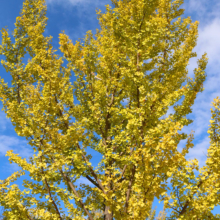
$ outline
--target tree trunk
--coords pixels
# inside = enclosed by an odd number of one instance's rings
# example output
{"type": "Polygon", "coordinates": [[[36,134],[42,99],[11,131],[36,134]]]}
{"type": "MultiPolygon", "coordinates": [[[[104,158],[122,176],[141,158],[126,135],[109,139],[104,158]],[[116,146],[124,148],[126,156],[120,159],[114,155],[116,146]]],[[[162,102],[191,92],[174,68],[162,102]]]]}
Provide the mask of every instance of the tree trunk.
{"type": "Polygon", "coordinates": [[[108,211],[110,207],[109,206],[105,206],[104,219],[105,220],[113,220],[113,214],[112,213],[108,213],[110,212],[108,211]]]}

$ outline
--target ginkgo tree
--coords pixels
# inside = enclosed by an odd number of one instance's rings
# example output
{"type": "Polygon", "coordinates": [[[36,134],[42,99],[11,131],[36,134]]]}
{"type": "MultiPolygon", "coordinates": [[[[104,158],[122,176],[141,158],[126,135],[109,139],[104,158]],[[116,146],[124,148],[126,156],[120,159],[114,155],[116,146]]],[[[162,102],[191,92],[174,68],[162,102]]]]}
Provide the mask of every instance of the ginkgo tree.
{"type": "Polygon", "coordinates": [[[2,42],[0,46],[0,54],[5,56],[1,63],[12,78],[10,87],[1,77],[0,93],[3,109],[14,126],[17,134],[26,138],[35,153],[29,160],[10,151],[6,152],[10,162],[17,164],[21,169],[0,182],[0,204],[4,209],[4,216],[8,219],[52,219],[79,219],[103,219],[107,220],[120,219],[143,220],[152,216],[151,206],[155,198],[164,202],[164,207],[169,213],[168,219],[220,219],[220,215],[215,215],[211,212],[220,202],[219,140],[220,100],[216,99],[213,104],[211,125],[209,131],[211,140],[206,165],[200,169],[197,160],[187,160],[186,156],[189,149],[193,147],[193,133],[187,134],[180,131],[193,121],[186,117],[191,111],[195,99],[198,93],[203,91],[203,83],[206,77],[207,54],[198,59],[198,66],[194,71],[194,78],[189,78],[187,68],[190,58],[198,56],[193,52],[198,36],[198,21],[193,23],[189,17],[183,18],[184,9],[179,9],[184,0],[112,0],[112,6],[107,5],[105,13],[97,11],[100,28],[94,36],[89,30],[84,39],[75,43],[63,32],[59,35],[60,53],[52,47],[52,36],[45,36],[46,18],[46,0],[25,0],[20,15],[16,20],[14,32],[11,36],[7,29],[2,29],[2,42]],[[16,180],[23,175],[31,177],[23,181],[24,191],[16,184],[16,180]],[[98,152],[100,160],[97,166],[91,163],[92,152],[98,152]],[[180,152],[176,149],[182,139],[187,139],[185,147],[180,152]],[[77,184],[83,177],[90,184],[77,184]],[[173,114],[169,113],[169,108],[173,108],[173,114]]]}

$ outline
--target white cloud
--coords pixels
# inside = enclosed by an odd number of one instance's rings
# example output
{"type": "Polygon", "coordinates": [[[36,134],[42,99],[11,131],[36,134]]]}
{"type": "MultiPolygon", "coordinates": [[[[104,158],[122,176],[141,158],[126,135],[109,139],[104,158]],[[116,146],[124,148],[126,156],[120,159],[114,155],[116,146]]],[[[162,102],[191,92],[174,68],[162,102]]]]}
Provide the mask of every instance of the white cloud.
{"type": "MultiPolygon", "coordinates": [[[[209,143],[210,140],[208,136],[205,136],[205,137],[198,141],[197,142],[194,146],[194,147],[189,149],[189,153],[186,155],[186,159],[188,160],[197,159],[199,163],[200,168],[201,167],[205,165],[205,162],[207,158],[207,150],[209,147],[210,146],[209,143]]],[[[183,148],[184,148],[186,144],[186,140],[182,140],[178,146],[178,151],[181,152],[183,148]]]]}
{"type": "Polygon", "coordinates": [[[19,154],[19,156],[23,157],[24,158],[28,158],[33,155],[33,153],[30,147],[27,146],[27,142],[21,140],[16,137],[11,136],[1,135],[0,138],[0,156],[5,156],[6,152],[9,150],[13,150],[13,152],[19,154]]]}
{"type": "Polygon", "coordinates": [[[199,162],[199,166],[201,167],[205,165],[206,158],[207,152],[207,150],[209,146],[209,139],[206,135],[206,137],[195,145],[194,148],[193,148],[189,150],[189,154],[187,156],[188,159],[197,159],[199,162]]]}
{"type": "Polygon", "coordinates": [[[92,5],[98,7],[103,6],[105,4],[110,3],[110,0],[46,0],[46,1],[49,6],[54,5],[58,5],[63,7],[66,8],[70,6],[79,6],[81,7],[80,10],[87,8],[92,5]]]}
{"type": "MultiPolygon", "coordinates": [[[[16,137],[11,136],[1,135],[0,138],[0,161],[2,157],[2,161],[3,161],[7,151],[12,150],[13,150],[13,153],[19,154],[22,158],[26,158],[28,161],[30,156],[33,156],[33,151],[30,146],[27,146],[27,141],[23,141],[20,139],[16,137]]],[[[10,164],[9,161],[7,161],[2,164],[0,164],[1,167],[0,167],[3,173],[7,173],[7,174],[15,172],[21,169],[18,165],[14,163],[10,164]]],[[[4,159],[8,160],[8,156],[4,159]]]]}
{"type": "Polygon", "coordinates": [[[69,4],[73,5],[84,4],[89,2],[89,0],[47,0],[45,1],[49,4],[60,4],[64,6],[69,4]]]}
{"type": "MultiPolygon", "coordinates": [[[[204,165],[206,158],[207,150],[209,146],[209,140],[208,136],[207,131],[209,127],[209,121],[211,116],[211,112],[210,110],[213,99],[220,95],[220,80],[219,73],[220,65],[219,61],[220,55],[220,42],[219,38],[220,34],[220,16],[219,12],[220,8],[220,1],[214,0],[212,2],[204,0],[196,1],[198,0],[186,0],[183,6],[185,8],[186,16],[191,16],[193,21],[197,20],[200,22],[199,29],[199,35],[197,45],[194,50],[199,56],[190,60],[190,64],[188,67],[190,76],[193,77],[193,69],[197,67],[197,60],[201,57],[204,52],[207,52],[209,60],[206,71],[207,75],[207,78],[204,84],[205,90],[201,93],[199,93],[197,97],[193,106],[193,111],[190,117],[195,121],[190,125],[182,130],[188,133],[193,129],[195,132],[195,147],[189,151],[188,158],[192,159],[196,157],[199,161],[200,167],[204,165]]],[[[180,150],[183,145],[181,143],[180,150]]]]}
{"type": "Polygon", "coordinates": [[[62,17],[69,21],[69,13],[71,13],[71,18],[73,13],[74,20],[78,21],[77,22],[77,25],[72,26],[68,25],[68,21],[67,23],[60,21],[59,26],[60,31],[65,31],[65,35],[66,33],[74,43],[80,39],[84,38],[87,31],[92,30],[94,34],[96,29],[98,25],[96,10],[99,9],[103,12],[105,11],[105,5],[109,4],[112,2],[109,0],[46,0],[48,6],[48,10],[52,11],[52,12],[57,14],[58,17],[61,12],[62,12],[62,17]]]}
{"type": "Polygon", "coordinates": [[[207,21],[214,20],[212,19],[218,16],[219,16],[220,4],[219,0],[214,0],[210,1],[204,0],[185,0],[184,5],[183,3],[183,8],[185,8],[185,12],[196,17],[196,19],[200,21],[200,23],[206,23],[207,21]]]}
{"type": "Polygon", "coordinates": [[[208,75],[211,75],[216,74],[217,78],[219,78],[216,72],[219,69],[220,65],[219,61],[220,53],[220,43],[219,39],[220,33],[220,18],[215,18],[208,23],[204,25],[202,23],[199,27],[199,35],[197,43],[197,45],[194,49],[194,51],[198,54],[197,58],[193,58],[191,59],[188,67],[190,77],[191,76],[193,75],[193,71],[197,66],[197,61],[206,51],[209,59],[207,67],[207,71],[208,75]]]}
{"type": "Polygon", "coordinates": [[[6,115],[2,110],[0,113],[0,131],[5,131],[7,127],[7,130],[11,124],[10,120],[7,118],[6,119],[6,115]]]}
{"type": "Polygon", "coordinates": [[[220,18],[216,18],[209,23],[203,27],[199,28],[199,32],[198,47],[200,55],[202,52],[202,50],[207,52],[209,57],[209,68],[210,66],[212,70],[213,69],[217,66],[215,65],[219,65],[220,49],[220,43],[219,39],[220,33],[220,18]]]}

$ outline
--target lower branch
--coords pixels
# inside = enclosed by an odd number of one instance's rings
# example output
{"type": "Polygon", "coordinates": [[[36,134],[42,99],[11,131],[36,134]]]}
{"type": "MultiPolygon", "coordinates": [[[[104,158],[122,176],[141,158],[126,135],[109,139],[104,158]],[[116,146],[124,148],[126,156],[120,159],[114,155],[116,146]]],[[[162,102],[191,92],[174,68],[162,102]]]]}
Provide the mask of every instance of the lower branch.
{"type": "MultiPolygon", "coordinates": [[[[190,200],[191,200],[193,196],[196,192],[194,192],[192,196],[191,195],[189,200],[186,201],[186,202],[179,215],[179,216],[183,215],[186,211],[186,210],[190,203],[190,200]]],[[[202,179],[197,186],[198,189],[203,183],[202,179]]]]}
{"type": "Polygon", "coordinates": [[[135,165],[133,165],[132,172],[132,174],[129,184],[127,191],[126,201],[124,209],[124,212],[127,213],[128,209],[129,201],[132,187],[134,180],[135,173],[136,169],[135,165]]]}
{"type": "Polygon", "coordinates": [[[61,170],[60,171],[63,177],[66,181],[72,190],[74,194],[78,197],[79,200],[78,200],[84,210],[88,216],[90,218],[87,220],[93,220],[93,218],[90,212],[88,211],[83,202],[80,198],[80,197],[74,186],[66,174],[61,170]]]}

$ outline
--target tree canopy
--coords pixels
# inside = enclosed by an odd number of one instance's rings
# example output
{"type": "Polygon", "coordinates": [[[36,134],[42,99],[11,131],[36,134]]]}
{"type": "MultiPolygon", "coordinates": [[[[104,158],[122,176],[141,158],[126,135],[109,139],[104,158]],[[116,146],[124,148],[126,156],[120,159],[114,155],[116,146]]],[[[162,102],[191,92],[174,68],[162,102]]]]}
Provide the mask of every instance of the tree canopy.
{"type": "Polygon", "coordinates": [[[193,133],[185,134],[181,130],[193,121],[186,117],[192,110],[192,106],[198,93],[203,91],[203,83],[206,77],[207,54],[198,59],[198,66],[194,71],[194,78],[189,78],[187,68],[190,58],[198,56],[192,51],[196,45],[198,34],[198,22],[192,22],[190,17],[184,18],[184,9],[179,9],[184,0],[112,0],[113,7],[107,4],[105,13],[97,11],[100,28],[94,35],[89,30],[83,40],[74,43],[64,32],[59,35],[60,53],[53,48],[51,36],[45,36],[45,29],[47,22],[45,0],[25,0],[20,15],[16,20],[15,27],[12,37],[6,29],[2,29],[2,41],[0,47],[0,54],[5,56],[1,63],[12,76],[11,87],[1,77],[0,90],[0,98],[3,104],[3,109],[14,126],[17,134],[27,139],[30,146],[36,153],[28,160],[10,151],[6,152],[10,162],[18,164],[21,170],[0,181],[0,204],[4,209],[4,216],[8,219],[58,219],[66,220],[99,219],[112,220],[131,219],[138,220],[153,219],[152,204],[155,198],[164,202],[164,209],[171,212],[167,218],[172,219],[220,219],[220,215],[214,215],[211,211],[220,203],[219,134],[219,119],[220,101],[217,97],[213,103],[212,115],[209,132],[211,140],[205,167],[199,168],[197,160],[187,160],[186,155],[193,146],[193,133]],[[14,182],[25,173],[31,177],[23,181],[24,191],[14,182]],[[97,167],[91,163],[92,152],[96,152],[102,156],[97,167]],[[187,143],[181,152],[177,150],[178,143],[187,138],[187,143]],[[91,184],[77,184],[82,178],[86,178],[91,184]],[[175,112],[168,113],[171,106],[175,112]]]}

